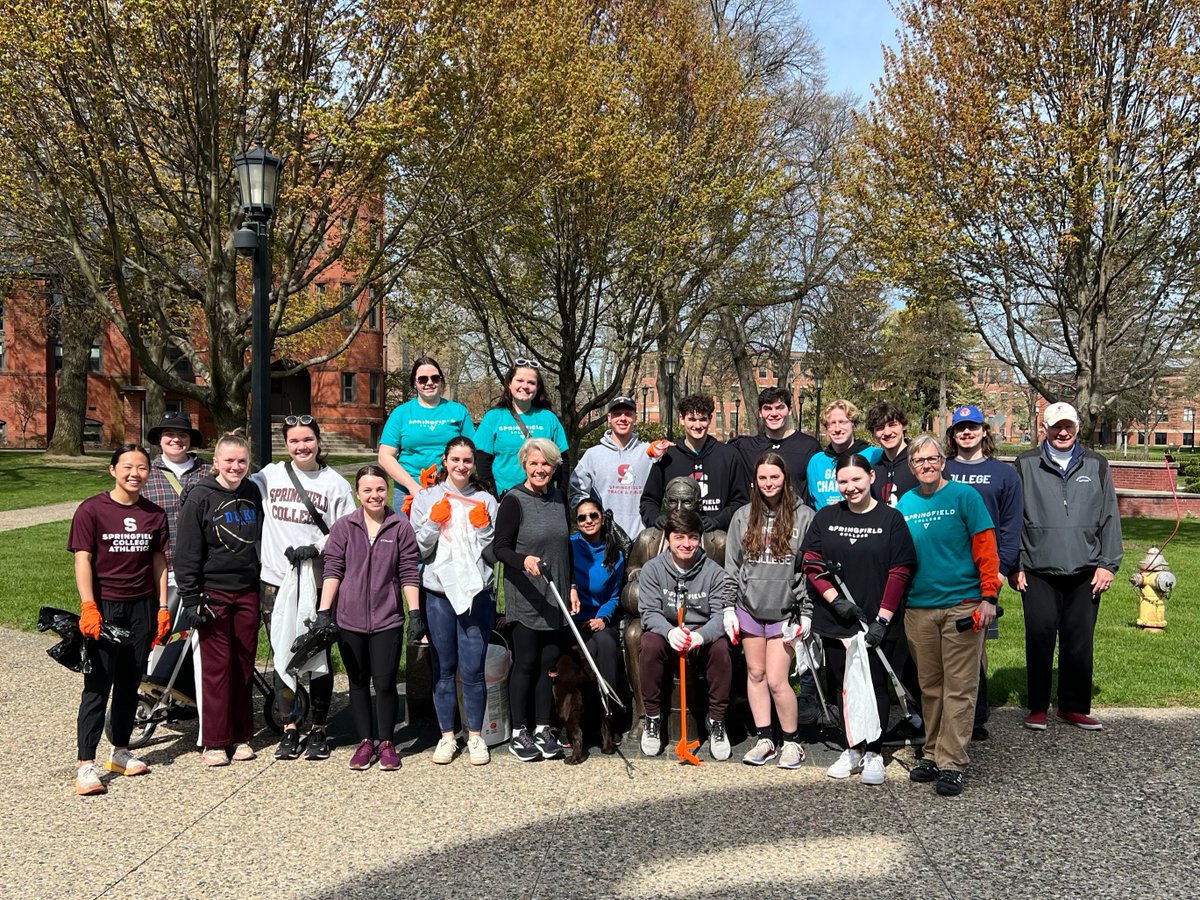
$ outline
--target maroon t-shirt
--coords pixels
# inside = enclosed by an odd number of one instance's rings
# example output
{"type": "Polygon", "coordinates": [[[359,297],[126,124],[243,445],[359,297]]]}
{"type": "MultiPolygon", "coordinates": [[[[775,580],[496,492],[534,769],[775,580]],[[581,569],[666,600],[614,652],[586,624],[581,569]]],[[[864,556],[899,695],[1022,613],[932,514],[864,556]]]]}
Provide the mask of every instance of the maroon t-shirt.
{"type": "Polygon", "coordinates": [[[167,551],[169,536],[166,514],[159,506],[141,497],[131,506],[119,504],[106,492],[85,500],[78,508],[73,518],[68,539],[68,551],[86,551],[92,554],[93,590],[96,601],[126,601],[157,597],[157,586],[154,579],[153,553],[167,551]]]}

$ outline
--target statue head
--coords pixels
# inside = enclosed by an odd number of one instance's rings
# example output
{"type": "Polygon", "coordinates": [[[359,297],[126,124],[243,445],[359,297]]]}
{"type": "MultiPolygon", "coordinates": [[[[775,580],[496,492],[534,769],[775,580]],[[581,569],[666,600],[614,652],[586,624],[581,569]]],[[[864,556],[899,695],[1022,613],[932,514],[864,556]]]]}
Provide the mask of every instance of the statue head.
{"type": "Polygon", "coordinates": [[[690,509],[698,511],[700,502],[700,491],[699,486],[695,480],[688,477],[680,476],[671,479],[666,485],[664,497],[664,504],[667,512],[678,509],[690,509]]]}

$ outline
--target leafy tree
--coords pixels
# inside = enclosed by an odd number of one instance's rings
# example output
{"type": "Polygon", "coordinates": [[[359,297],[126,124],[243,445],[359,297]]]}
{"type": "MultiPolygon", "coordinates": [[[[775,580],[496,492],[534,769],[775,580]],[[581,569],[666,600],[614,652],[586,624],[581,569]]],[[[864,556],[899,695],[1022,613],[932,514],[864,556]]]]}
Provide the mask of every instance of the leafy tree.
{"type": "Polygon", "coordinates": [[[961,298],[981,338],[998,357],[1016,366],[1035,390],[1052,400],[1064,395],[1042,372],[1068,372],[1086,436],[1116,395],[1153,378],[1190,347],[1200,299],[1200,181],[1196,177],[1196,134],[1200,132],[1200,4],[1195,0],[1115,0],[1105,3],[1005,0],[901,0],[895,8],[903,29],[897,51],[885,53],[885,73],[864,119],[853,208],[859,212],[858,231],[891,282],[909,290],[936,275],[948,295],[961,298]],[[1029,356],[1031,344],[1055,361],[1041,368],[1029,356]],[[1126,351],[1126,363],[1118,368],[1110,363],[1119,347],[1126,351]]]}
{"type": "MultiPolygon", "coordinates": [[[[459,6],[453,2],[277,0],[250,6],[225,0],[198,4],[180,0],[85,0],[39,4],[0,0],[0,132],[5,176],[0,176],[0,224],[69,257],[92,300],[127,339],[143,371],[156,382],[207,406],[220,429],[243,424],[249,384],[249,266],[239,264],[230,239],[242,220],[229,160],[257,137],[286,159],[272,235],[275,279],[271,292],[270,326],[277,351],[292,371],[336,357],[364,324],[371,306],[394,285],[429,232],[414,227],[410,212],[450,153],[456,134],[444,130],[438,147],[419,137],[430,120],[442,121],[431,86],[444,84],[442,42],[459,6]],[[163,345],[188,359],[199,381],[178,378],[155,349],[163,345]],[[349,284],[323,293],[315,289],[326,281],[349,284]]],[[[461,122],[469,106],[456,98],[461,122]]],[[[437,228],[435,217],[424,220],[424,229],[437,228]]]]}

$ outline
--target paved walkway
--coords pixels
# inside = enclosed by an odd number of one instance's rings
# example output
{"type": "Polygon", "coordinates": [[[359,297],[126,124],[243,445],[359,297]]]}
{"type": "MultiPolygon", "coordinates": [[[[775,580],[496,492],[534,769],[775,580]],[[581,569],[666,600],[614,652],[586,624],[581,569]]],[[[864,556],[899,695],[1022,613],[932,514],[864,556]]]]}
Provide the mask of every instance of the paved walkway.
{"type": "MultiPolygon", "coordinates": [[[[143,755],[155,770],[141,779],[113,778],[104,797],[78,798],[72,794],[75,720],[80,680],[44,656],[51,637],[0,630],[4,651],[0,693],[0,719],[11,758],[0,774],[0,896],[26,898],[383,898],[767,897],[996,898],[1196,896],[1200,712],[1189,710],[1103,710],[1107,730],[1097,734],[1056,726],[1041,735],[1022,730],[1018,709],[995,710],[992,740],[973,746],[973,769],[961,798],[942,798],[905,777],[912,751],[901,750],[889,763],[884,787],[832,781],[815,765],[793,772],[728,763],[682,769],[669,760],[593,756],[581,766],[518,763],[501,749],[490,766],[432,765],[429,734],[405,730],[404,768],[397,772],[350,772],[348,738],[322,763],[273,761],[273,735],[262,729],[254,742],[262,754],[256,761],[205,771],[194,749],[195,723],[161,731],[143,755]]],[[[347,730],[343,681],[336,696],[333,731],[347,730]]]]}
{"type": "Polygon", "coordinates": [[[46,523],[71,519],[75,511],[82,501],[67,501],[38,507],[25,508],[0,512],[0,532],[18,529],[46,523]]]}

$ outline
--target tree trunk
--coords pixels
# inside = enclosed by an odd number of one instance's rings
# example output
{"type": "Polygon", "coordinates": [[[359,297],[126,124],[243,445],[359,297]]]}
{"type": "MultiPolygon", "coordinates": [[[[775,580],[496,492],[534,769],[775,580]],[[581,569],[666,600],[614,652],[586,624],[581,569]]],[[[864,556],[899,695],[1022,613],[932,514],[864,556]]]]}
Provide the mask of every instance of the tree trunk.
{"type": "MultiPolygon", "coordinates": [[[[145,387],[144,404],[146,426],[147,430],[156,426],[165,410],[165,390],[162,385],[153,380],[143,371],[141,375],[141,384],[145,387]]],[[[166,343],[159,334],[155,339],[147,341],[147,349],[152,359],[157,365],[162,366],[165,358],[166,343]]]]}
{"type": "Polygon", "coordinates": [[[82,329],[67,327],[61,329],[59,335],[62,345],[62,367],[58,375],[58,387],[56,397],[56,420],[53,434],[47,446],[46,454],[77,457],[83,454],[83,430],[87,405],[88,371],[92,337],[82,329]]]}

